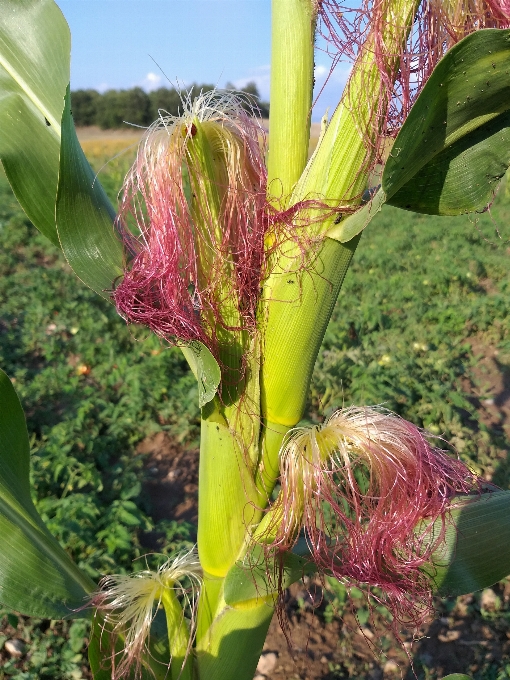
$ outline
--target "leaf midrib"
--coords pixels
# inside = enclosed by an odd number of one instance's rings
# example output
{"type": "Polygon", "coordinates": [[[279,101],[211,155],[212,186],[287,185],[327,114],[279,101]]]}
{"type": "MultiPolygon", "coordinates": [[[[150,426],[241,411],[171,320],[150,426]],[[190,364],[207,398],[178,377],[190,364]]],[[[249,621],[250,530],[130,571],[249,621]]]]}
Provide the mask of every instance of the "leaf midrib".
{"type": "Polygon", "coordinates": [[[4,58],[0,51],[0,64],[14,80],[20,88],[28,97],[50,124],[53,133],[59,138],[61,137],[60,124],[56,119],[44,105],[40,99],[7,59],[4,58]]]}

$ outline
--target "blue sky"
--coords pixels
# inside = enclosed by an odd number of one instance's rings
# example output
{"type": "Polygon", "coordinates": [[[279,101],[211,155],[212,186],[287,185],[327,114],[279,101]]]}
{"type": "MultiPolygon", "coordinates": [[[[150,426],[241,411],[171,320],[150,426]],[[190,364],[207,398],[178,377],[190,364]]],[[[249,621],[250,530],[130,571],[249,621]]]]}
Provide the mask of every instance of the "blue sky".
{"type": "MultiPolygon", "coordinates": [[[[93,88],[103,91],[110,88],[128,88],[138,85],[148,90],[170,84],[161,71],[174,83],[207,82],[222,87],[229,81],[240,87],[250,81],[256,81],[263,99],[269,98],[270,32],[270,0],[56,0],[69,24],[72,36],[72,89],[93,88]]],[[[319,119],[327,106],[333,108],[338,101],[345,79],[345,68],[332,75],[328,88],[314,112],[314,119],[319,119]]],[[[320,86],[329,71],[329,61],[325,55],[318,53],[316,60],[316,78],[320,86]]]]}

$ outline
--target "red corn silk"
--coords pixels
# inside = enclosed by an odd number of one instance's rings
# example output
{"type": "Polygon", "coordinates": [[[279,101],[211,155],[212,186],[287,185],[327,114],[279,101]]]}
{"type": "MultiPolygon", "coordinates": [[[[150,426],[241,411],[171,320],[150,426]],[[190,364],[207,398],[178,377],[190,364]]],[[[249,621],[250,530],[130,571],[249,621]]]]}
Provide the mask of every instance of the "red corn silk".
{"type": "Polygon", "coordinates": [[[322,572],[383,590],[382,598],[393,614],[395,624],[420,625],[432,611],[430,572],[433,554],[443,543],[448,522],[448,514],[454,496],[479,492],[479,481],[461,461],[432,446],[420,428],[381,408],[352,408],[336,411],[324,425],[311,430],[297,429],[290,434],[281,451],[279,509],[277,526],[270,528],[277,535],[269,547],[286,551],[291,549],[303,528],[311,553],[311,558],[322,572]]]}
{"type": "Polygon", "coordinates": [[[135,162],[124,183],[118,224],[132,258],[120,282],[112,293],[119,313],[128,321],[146,325],[161,337],[173,343],[204,342],[216,355],[218,327],[232,331],[253,330],[264,260],[264,235],[267,229],[266,174],[264,159],[265,137],[260,124],[246,113],[239,98],[231,94],[213,92],[201,95],[194,102],[184,101],[185,114],[178,118],[163,115],[145,134],[135,162]],[[210,195],[215,195],[216,201],[207,203],[210,195]]]}
{"type": "Polygon", "coordinates": [[[379,90],[370,106],[369,116],[366,110],[367,102],[349,99],[350,83],[346,87],[347,98],[343,100],[354,111],[360,111],[360,131],[364,136],[368,148],[365,166],[368,170],[383,161],[388,148],[386,140],[397,135],[413,104],[437,63],[452,46],[474,31],[485,28],[506,28],[510,26],[510,1],[505,0],[429,0],[418,4],[410,31],[404,24],[394,0],[364,0],[359,7],[349,7],[349,1],[320,0],[318,4],[318,29],[326,43],[326,51],[332,58],[332,70],[341,61],[353,62],[362,57],[366,65],[360,78],[366,78],[367,92],[373,87],[373,77],[369,66],[376,65],[378,76],[379,90]]]}

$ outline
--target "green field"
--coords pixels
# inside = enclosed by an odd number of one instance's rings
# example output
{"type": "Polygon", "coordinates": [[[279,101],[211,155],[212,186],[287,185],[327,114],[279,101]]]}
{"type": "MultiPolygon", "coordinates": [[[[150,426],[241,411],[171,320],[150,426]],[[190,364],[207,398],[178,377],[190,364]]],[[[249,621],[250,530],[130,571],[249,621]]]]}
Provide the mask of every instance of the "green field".
{"type": "MultiPolygon", "coordinates": [[[[77,281],[61,254],[35,230],[23,214],[2,175],[0,185],[0,365],[13,380],[25,409],[32,446],[32,480],[37,510],[77,563],[92,576],[133,569],[132,561],[155,545],[159,551],[170,551],[194,541],[195,525],[190,521],[158,520],[144,485],[150,473],[136,447],[146,437],[163,430],[180,446],[192,449],[198,445],[199,421],[196,385],[179,350],[165,347],[144,329],[127,327],[111,306],[77,281]]],[[[451,442],[464,461],[502,487],[509,489],[510,409],[510,291],[508,275],[510,224],[510,200],[503,189],[490,214],[474,217],[434,218],[386,208],[364,234],[326,335],[314,375],[307,420],[318,421],[341,405],[382,404],[451,442]]],[[[62,624],[27,619],[0,611],[0,679],[86,678],[86,623],[62,624]],[[1,650],[7,638],[15,634],[25,640],[27,653],[18,661],[1,650]]],[[[500,680],[510,676],[510,659],[502,653],[463,670],[474,676],[500,680]]],[[[478,599],[473,600],[471,615],[490,622],[503,636],[510,635],[510,609],[503,596],[488,619],[478,599]]],[[[122,156],[100,173],[109,192],[114,196],[128,161],[122,156]]],[[[432,659],[416,660],[416,672],[427,680],[441,674],[432,659]]],[[[329,593],[318,615],[332,620],[336,594],[329,593]]],[[[346,677],[346,669],[330,664],[324,679],[346,677]]],[[[99,155],[92,159],[97,169],[105,162],[99,155]]],[[[446,603],[446,611],[451,612],[456,604],[446,603]]],[[[136,561],[135,568],[144,568],[143,560],[136,561]]]]}

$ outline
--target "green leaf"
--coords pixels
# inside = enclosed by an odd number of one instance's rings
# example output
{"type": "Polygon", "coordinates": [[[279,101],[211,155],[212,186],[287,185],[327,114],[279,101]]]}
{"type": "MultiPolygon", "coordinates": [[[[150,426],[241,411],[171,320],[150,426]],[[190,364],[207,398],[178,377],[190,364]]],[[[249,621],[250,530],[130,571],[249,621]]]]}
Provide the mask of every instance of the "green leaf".
{"type": "Polygon", "coordinates": [[[333,239],[343,242],[349,241],[362,231],[377,214],[381,211],[382,207],[386,201],[386,196],[382,188],[379,188],[368,202],[359,210],[348,217],[344,220],[327,231],[326,236],[333,239]]]}
{"type": "Polygon", "coordinates": [[[442,680],[472,680],[471,676],[459,673],[454,673],[443,677],[442,680]]]}
{"type": "Polygon", "coordinates": [[[215,358],[206,346],[200,342],[196,341],[186,346],[182,346],[181,349],[198,383],[199,397],[199,407],[201,408],[213,399],[215,395],[221,379],[221,370],[215,358]]]}
{"type": "Polygon", "coordinates": [[[382,185],[391,205],[423,213],[442,215],[455,215],[484,209],[491,200],[500,181],[510,164],[510,30],[487,29],[476,32],[455,45],[438,64],[412,109],[395,142],[383,173],[382,185]]]}
{"type": "Polygon", "coordinates": [[[276,560],[272,558],[266,559],[262,546],[256,546],[245,558],[243,562],[237,562],[229,571],[225,578],[224,589],[224,600],[230,606],[236,607],[256,604],[260,600],[266,598],[274,598],[279,592],[305,576],[312,574],[316,571],[315,565],[308,559],[292,553],[286,553],[277,557],[276,560]]]}
{"type": "MultiPolygon", "coordinates": [[[[96,614],[93,619],[88,650],[89,662],[94,680],[111,680],[112,674],[112,651],[116,656],[116,662],[118,667],[124,645],[124,635],[112,633],[112,624],[105,622],[103,618],[96,614]]],[[[144,652],[141,662],[140,673],[137,675],[136,662],[130,673],[126,676],[126,680],[169,680],[169,659],[170,655],[165,620],[163,612],[158,612],[152,624],[149,645],[149,653],[144,652]]]]}
{"type": "Polygon", "coordinates": [[[416,212],[439,215],[455,215],[485,210],[493,198],[500,182],[510,164],[510,30],[486,29],[472,34],[455,45],[437,65],[418,98],[395,141],[382,175],[382,187],[369,204],[326,234],[344,243],[366,227],[385,201],[391,205],[416,212]]]}
{"type": "Polygon", "coordinates": [[[4,372],[0,370],[0,535],[2,539],[0,554],[0,601],[4,606],[27,615],[54,619],[87,616],[87,612],[73,612],[86,603],[88,594],[94,587],[93,582],[80,572],[44,525],[31,500],[29,480],[29,440],[22,408],[13,386],[4,372]]]}
{"type": "Polygon", "coordinates": [[[16,197],[35,226],[56,245],[59,245],[55,224],[55,202],[59,170],[60,124],[65,92],[70,78],[70,36],[67,24],[54,0],[0,0],[0,157],[16,197]]]}
{"type": "Polygon", "coordinates": [[[95,174],[89,164],[82,150],[77,137],[71,111],[70,95],[68,89],[62,119],[62,136],[60,160],[60,173],[56,209],[57,230],[65,257],[76,274],[85,284],[108,300],[115,279],[123,273],[124,266],[124,252],[122,243],[114,229],[115,211],[95,174]]]}
{"type": "Polygon", "coordinates": [[[488,587],[510,574],[510,491],[499,491],[484,494],[468,501],[461,501],[462,505],[451,512],[452,518],[448,522],[445,545],[435,556],[433,579],[440,594],[454,596],[468,593],[488,587]]]}

